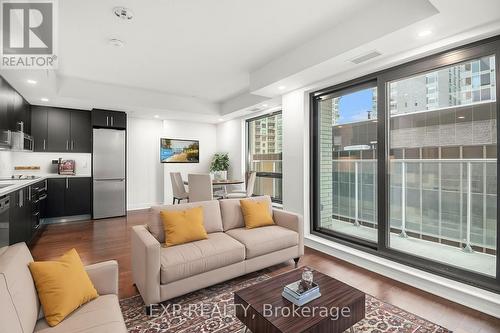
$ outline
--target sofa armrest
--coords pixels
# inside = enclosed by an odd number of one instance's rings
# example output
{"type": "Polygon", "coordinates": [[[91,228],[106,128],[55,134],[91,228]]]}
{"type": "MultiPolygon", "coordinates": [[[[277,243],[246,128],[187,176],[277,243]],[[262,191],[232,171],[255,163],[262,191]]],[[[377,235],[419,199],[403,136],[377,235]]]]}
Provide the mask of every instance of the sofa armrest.
{"type": "Polygon", "coordinates": [[[294,231],[299,234],[299,256],[302,256],[304,253],[304,230],[303,219],[301,215],[294,213],[277,209],[273,209],[273,216],[274,220],[277,225],[294,231]]]}
{"type": "Polygon", "coordinates": [[[85,269],[98,293],[98,294],[103,295],[110,294],[114,294],[118,295],[118,288],[119,270],[117,261],[113,260],[109,260],[111,261],[102,262],[86,266],[85,265],[85,269]]]}
{"type": "Polygon", "coordinates": [[[147,229],[145,226],[140,225],[132,228],[131,238],[132,254],[132,271],[133,279],[146,305],[155,304],[160,302],[160,254],[161,246],[160,244],[147,229]]]}

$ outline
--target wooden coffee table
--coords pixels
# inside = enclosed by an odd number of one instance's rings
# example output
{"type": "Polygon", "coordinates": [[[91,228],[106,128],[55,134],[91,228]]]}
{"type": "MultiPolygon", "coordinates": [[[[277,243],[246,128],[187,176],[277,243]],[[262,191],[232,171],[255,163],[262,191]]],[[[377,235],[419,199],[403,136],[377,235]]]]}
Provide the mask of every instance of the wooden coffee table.
{"type": "Polygon", "coordinates": [[[320,287],[321,297],[300,307],[295,306],[281,295],[285,285],[301,279],[303,269],[299,268],[274,277],[247,288],[234,292],[234,300],[237,318],[244,323],[246,327],[254,333],[291,332],[295,333],[304,332],[342,332],[349,328],[365,317],[365,293],[317,271],[314,271],[314,280],[320,287]],[[344,317],[341,313],[344,308],[344,317]],[[293,312],[294,308],[299,310],[293,312]]]}

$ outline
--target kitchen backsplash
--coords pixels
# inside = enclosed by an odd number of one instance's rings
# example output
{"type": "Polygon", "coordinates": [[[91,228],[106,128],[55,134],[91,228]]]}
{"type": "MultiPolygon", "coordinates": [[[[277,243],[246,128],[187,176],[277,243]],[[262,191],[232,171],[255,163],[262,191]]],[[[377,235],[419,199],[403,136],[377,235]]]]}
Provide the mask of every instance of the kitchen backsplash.
{"type": "Polygon", "coordinates": [[[12,152],[10,151],[1,151],[0,149],[0,177],[6,177],[11,175],[12,173],[13,168],[12,163],[12,152]]]}
{"type": "MultiPolygon", "coordinates": [[[[57,166],[52,164],[52,160],[56,160],[60,158],[64,160],[69,159],[75,160],[75,170],[77,175],[91,175],[91,153],[46,153],[24,152],[11,152],[11,158],[10,165],[6,165],[11,169],[3,176],[15,174],[27,174],[32,175],[53,173],[57,173],[57,166]],[[13,170],[17,166],[40,166],[40,170],[29,170],[23,171],[13,170]]],[[[0,154],[0,167],[2,164],[2,159],[0,154]]]]}

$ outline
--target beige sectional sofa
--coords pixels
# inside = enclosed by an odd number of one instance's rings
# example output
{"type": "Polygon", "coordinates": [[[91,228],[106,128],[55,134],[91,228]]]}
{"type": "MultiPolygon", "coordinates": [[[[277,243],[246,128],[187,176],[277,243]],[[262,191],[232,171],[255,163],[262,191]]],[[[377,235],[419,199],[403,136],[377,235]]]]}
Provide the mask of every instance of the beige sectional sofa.
{"type": "Polygon", "coordinates": [[[49,327],[43,315],[35,286],[28,265],[33,259],[25,243],[19,243],[0,249],[0,332],[17,333],[35,332],[40,333],[58,333],[83,332],[88,333],[127,332],[118,301],[118,265],[116,261],[109,261],[86,266],[86,270],[100,296],[76,310],[55,327],[49,327]]]}
{"type": "MultiPolygon", "coordinates": [[[[152,207],[154,215],[148,226],[134,226],[132,232],[132,267],[133,279],[146,305],[154,304],[248,273],[293,259],[297,261],[304,254],[303,235],[303,221],[300,215],[276,209],[270,209],[276,225],[246,230],[238,199],[227,199],[152,207]],[[208,239],[170,247],[163,247],[164,235],[162,223],[158,213],[162,210],[180,210],[203,206],[205,228],[208,234],[208,239]]],[[[270,196],[253,197],[251,200],[267,200],[271,206],[270,196]]]]}

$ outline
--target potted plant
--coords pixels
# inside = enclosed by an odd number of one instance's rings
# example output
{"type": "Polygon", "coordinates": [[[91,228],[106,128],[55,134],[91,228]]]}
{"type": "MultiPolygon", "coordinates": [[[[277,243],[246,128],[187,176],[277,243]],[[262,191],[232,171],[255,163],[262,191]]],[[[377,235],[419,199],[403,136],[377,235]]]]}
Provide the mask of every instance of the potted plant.
{"type": "Polygon", "coordinates": [[[228,153],[216,153],[213,158],[210,167],[210,171],[214,178],[215,179],[227,179],[227,171],[229,167],[229,160],[228,153]]]}

